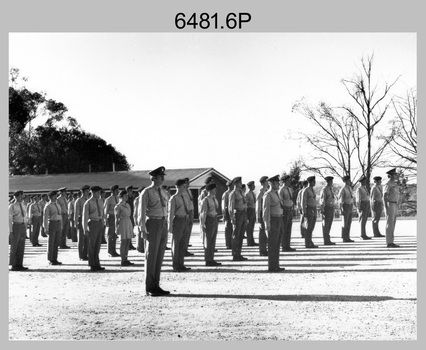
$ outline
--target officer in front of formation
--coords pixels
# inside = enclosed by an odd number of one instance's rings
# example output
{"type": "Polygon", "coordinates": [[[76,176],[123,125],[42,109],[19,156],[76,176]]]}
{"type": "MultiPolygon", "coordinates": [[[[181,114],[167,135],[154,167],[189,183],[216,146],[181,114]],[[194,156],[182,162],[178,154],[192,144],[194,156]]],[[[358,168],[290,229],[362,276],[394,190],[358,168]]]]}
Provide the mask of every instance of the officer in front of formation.
{"type": "Polygon", "coordinates": [[[373,233],[374,237],[385,237],[380,232],[379,227],[379,223],[380,219],[383,209],[383,191],[381,183],[382,177],[378,176],[373,177],[374,184],[371,189],[370,198],[370,202],[372,213],[372,223],[373,233]]]}
{"type": "Polygon", "coordinates": [[[330,234],[332,223],[334,218],[335,202],[335,197],[333,191],[333,178],[334,177],[330,176],[325,177],[326,184],[323,188],[320,195],[320,202],[322,218],[322,229],[323,233],[324,245],[335,245],[335,243],[331,241],[330,234]]]}
{"type": "Polygon", "coordinates": [[[356,195],[357,203],[357,207],[359,215],[359,219],[361,230],[361,238],[364,240],[368,240],[372,238],[366,235],[366,225],[369,213],[370,213],[370,200],[368,192],[366,185],[368,180],[364,175],[359,179],[360,185],[357,190],[356,195]]]}
{"type": "Polygon", "coordinates": [[[57,191],[50,191],[48,196],[50,200],[44,209],[43,221],[43,225],[48,236],[48,246],[47,255],[50,265],[61,265],[62,263],[57,260],[58,254],[58,248],[60,244],[62,237],[63,227],[62,214],[60,206],[57,202],[57,191]]]}
{"type": "Polygon", "coordinates": [[[346,185],[340,189],[339,195],[340,207],[342,215],[342,238],[343,242],[354,242],[350,237],[350,230],[352,221],[353,199],[353,195],[351,186],[352,184],[350,176],[346,175],[342,179],[345,184],[346,185]]]}
{"type": "Polygon", "coordinates": [[[103,204],[100,195],[101,187],[97,186],[93,186],[90,188],[91,192],[91,196],[85,203],[83,207],[83,211],[82,224],[85,235],[88,236],[88,261],[91,271],[95,272],[105,270],[105,268],[100,266],[99,254],[101,245],[103,228],[104,228],[104,219],[103,204]]]}
{"type": "Polygon", "coordinates": [[[121,255],[117,253],[116,248],[117,233],[115,227],[116,227],[115,218],[115,208],[119,202],[118,195],[119,189],[119,185],[114,185],[110,187],[111,194],[105,201],[103,210],[106,222],[106,226],[108,227],[107,235],[108,239],[107,241],[108,253],[110,257],[118,257],[121,255]]]}
{"type": "Polygon", "coordinates": [[[399,188],[397,182],[399,176],[395,168],[387,172],[389,180],[386,184],[384,189],[383,198],[385,210],[386,218],[386,242],[388,248],[396,248],[401,247],[394,243],[394,232],[396,223],[398,204],[400,197],[399,192],[399,188]]]}
{"type": "Polygon", "coordinates": [[[14,192],[14,202],[9,205],[9,218],[10,246],[10,256],[9,265],[11,265],[11,271],[19,271],[28,270],[28,268],[23,266],[23,261],[25,248],[26,230],[27,223],[28,219],[22,202],[23,198],[23,191],[19,190],[14,192]]]}
{"type": "Polygon", "coordinates": [[[301,200],[302,206],[302,210],[305,221],[306,230],[305,233],[305,248],[318,248],[318,246],[313,243],[312,238],[313,231],[315,227],[316,221],[316,210],[317,212],[316,203],[316,195],[313,189],[316,183],[315,176],[311,176],[307,178],[309,186],[303,191],[301,200]]]}
{"type": "Polygon", "coordinates": [[[159,296],[171,294],[164,290],[160,287],[160,277],[162,265],[168,237],[167,220],[167,195],[161,187],[164,181],[165,171],[165,167],[160,167],[148,173],[151,177],[152,184],[142,191],[138,211],[138,224],[140,225],[142,234],[145,241],[145,260],[144,264],[145,276],[145,289],[147,296],[159,296]]]}
{"type": "Polygon", "coordinates": [[[279,272],[285,269],[279,266],[280,242],[280,234],[282,222],[283,209],[282,208],[282,202],[278,192],[280,184],[279,175],[268,178],[270,186],[269,190],[265,194],[263,198],[263,220],[265,224],[268,242],[268,272],[279,272]]]}
{"type": "Polygon", "coordinates": [[[263,198],[265,194],[269,189],[268,182],[268,176],[262,176],[259,181],[261,185],[261,188],[257,196],[257,216],[259,224],[259,252],[260,256],[268,256],[267,244],[267,240],[265,224],[263,218],[263,198]]]}
{"type": "Polygon", "coordinates": [[[75,201],[74,208],[74,220],[76,224],[77,228],[78,240],[78,251],[80,260],[84,261],[88,261],[88,237],[84,232],[82,220],[83,216],[83,210],[84,204],[89,198],[89,192],[90,188],[88,185],[84,185],[80,190],[81,196],[75,201]]]}

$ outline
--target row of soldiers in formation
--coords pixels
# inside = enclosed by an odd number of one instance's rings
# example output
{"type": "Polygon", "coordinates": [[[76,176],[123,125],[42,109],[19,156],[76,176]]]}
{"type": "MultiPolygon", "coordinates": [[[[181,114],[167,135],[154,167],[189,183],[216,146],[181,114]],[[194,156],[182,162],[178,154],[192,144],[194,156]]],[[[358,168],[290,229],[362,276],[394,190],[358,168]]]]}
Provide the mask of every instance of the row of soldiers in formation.
{"type": "MultiPolygon", "coordinates": [[[[118,193],[119,186],[112,186],[111,195],[103,202],[100,197],[101,188],[97,186],[81,188],[81,196],[74,201],[73,221],[77,223],[79,256],[81,260],[87,260],[92,271],[101,271],[99,255],[102,233],[106,224],[108,228],[108,253],[112,256],[119,256],[114,249],[118,233],[121,237],[120,253],[123,266],[131,265],[127,258],[134,227],[138,229],[138,250],[145,253],[145,286],[147,295],[155,296],[170,294],[159,286],[161,268],[169,231],[172,235],[172,249],[173,271],[180,272],[190,270],[184,264],[184,257],[188,255],[189,239],[192,231],[194,210],[192,194],[188,189],[190,179],[181,179],[175,182],[176,192],[172,197],[162,188],[166,168],[160,167],[149,173],[152,183],[133,202],[131,187],[118,193]]],[[[232,249],[233,261],[247,260],[241,253],[244,233],[247,232],[247,245],[259,246],[259,255],[268,257],[268,270],[272,272],[284,270],[279,265],[280,244],[284,251],[295,251],[290,247],[293,204],[293,195],[290,186],[290,175],[270,177],[264,176],[260,179],[261,189],[256,197],[253,191],[255,187],[253,180],[247,184],[249,191],[245,194],[242,189],[242,177],[237,177],[227,183],[228,189],[222,196],[222,205],[225,224],[225,240],[227,249],[232,249]],[[259,244],[254,242],[253,234],[256,217],[259,223],[259,244]]],[[[378,223],[384,206],[387,215],[386,238],[388,247],[399,247],[392,242],[399,196],[396,168],[388,173],[389,180],[383,193],[380,176],[374,178],[375,183],[369,198],[365,185],[367,179],[362,178],[360,187],[357,192],[357,205],[360,215],[362,239],[369,239],[365,232],[365,225],[370,207],[370,200],[373,213],[373,231],[375,236],[382,237],[378,229],[378,223]]],[[[58,191],[51,191],[48,195],[50,199],[42,211],[37,203],[31,204],[29,211],[32,224],[41,220],[43,228],[48,235],[48,259],[52,265],[59,265],[57,258],[58,248],[66,239],[65,225],[69,212],[65,209],[61,210],[60,198],[56,198],[58,191]]],[[[216,185],[210,176],[198,200],[206,266],[217,266],[221,264],[214,260],[214,256],[218,224],[219,205],[216,196],[216,185]]],[[[9,208],[9,220],[11,236],[10,264],[13,270],[28,269],[22,266],[27,218],[22,206],[22,190],[14,193],[15,201],[9,208]]],[[[300,191],[296,202],[301,213],[301,226],[306,248],[316,248],[312,241],[312,234],[316,221],[315,176],[307,178],[304,188],[300,191]]],[[[333,177],[326,177],[327,184],[321,191],[320,202],[323,219],[324,245],[333,245],[329,234],[334,215],[335,197],[332,190],[333,177]]],[[[354,202],[350,177],[344,177],[345,186],[339,191],[339,201],[343,215],[342,236],[343,242],[353,242],[349,236],[354,202]]],[[[38,237],[37,226],[31,232],[38,237]]],[[[66,187],[58,192],[66,193],[66,187]]],[[[37,242],[35,236],[31,243],[37,242]]]]}

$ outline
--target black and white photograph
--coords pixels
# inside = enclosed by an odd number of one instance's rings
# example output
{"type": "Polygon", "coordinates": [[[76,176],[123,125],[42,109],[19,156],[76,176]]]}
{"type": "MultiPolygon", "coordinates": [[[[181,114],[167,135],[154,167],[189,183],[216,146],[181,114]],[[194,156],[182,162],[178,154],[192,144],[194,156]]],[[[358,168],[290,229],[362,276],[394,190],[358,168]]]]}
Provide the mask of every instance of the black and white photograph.
{"type": "Polygon", "coordinates": [[[8,31],[8,235],[8,330],[8,340],[207,341],[417,341],[417,68],[418,34],[414,31],[241,31],[256,20],[256,11],[242,5],[232,10],[176,10],[170,18],[176,31],[63,30],[39,31],[8,31]]]}

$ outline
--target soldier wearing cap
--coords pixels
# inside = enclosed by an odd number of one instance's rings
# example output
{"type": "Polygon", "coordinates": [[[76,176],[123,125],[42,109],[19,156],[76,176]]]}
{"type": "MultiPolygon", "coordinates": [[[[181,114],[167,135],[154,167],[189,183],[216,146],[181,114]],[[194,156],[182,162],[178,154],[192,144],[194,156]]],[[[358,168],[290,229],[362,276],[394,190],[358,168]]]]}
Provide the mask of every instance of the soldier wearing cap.
{"type": "MultiPolygon", "coordinates": [[[[128,196],[127,202],[129,205],[131,209],[131,220],[133,227],[135,226],[134,215],[134,209],[135,211],[134,204],[134,200],[135,198],[133,192],[133,186],[130,185],[125,188],[127,192],[127,196],[128,196]]],[[[135,248],[133,244],[131,239],[129,247],[129,250],[136,250],[136,246],[135,248]]]]}
{"type": "Polygon", "coordinates": [[[249,190],[246,194],[247,210],[247,226],[246,230],[247,236],[247,246],[259,246],[254,240],[253,233],[256,220],[256,196],[254,193],[255,186],[254,181],[250,181],[246,184],[249,190]]]}
{"type": "Polygon", "coordinates": [[[206,190],[208,194],[202,201],[201,205],[200,218],[201,227],[202,227],[204,251],[205,255],[205,262],[206,266],[218,266],[222,264],[214,260],[214,256],[217,232],[218,230],[218,218],[217,220],[219,206],[216,197],[216,184],[211,183],[206,186],[206,190]]]}
{"type": "Polygon", "coordinates": [[[280,237],[280,242],[282,246],[282,252],[291,252],[297,250],[290,247],[292,225],[293,211],[293,193],[291,187],[290,188],[291,176],[289,175],[283,174],[280,179],[283,185],[280,187],[279,193],[283,207],[283,222],[281,226],[280,237]]]}
{"type": "Polygon", "coordinates": [[[232,248],[233,261],[243,261],[248,259],[242,256],[241,252],[243,240],[243,236],[246,229],[247,221],[247,206],[245,196],[242,190],[242,177],[237,177],[233,179],[234,190],[230,193],[229,197],[229,201],[228,208],[231,219],[233,225],[232,248]]]}
{"type": "MultiPolygon", "coordinates": [[[[137,246],[136,248],[138,252],[143,253],[144,253],[144,242],[140,229],[139,225],[135,224],[134,229],[137,239],[137,246]]],[[[134,215],[133,213],[134,222],[137,223],[138,219],[137,219],[139,202],[141,197],[140,195],[144,187],[140,187],[137,192],[136,197],[134,200],[134,215]]]]}
{"type": "Polygon", "coordinates": [[[316,183],[315,176],[311,176],[307,178],[309,186],[303,191],[301,201],[303,214],[305,218],[305,224],[306,228],[305,235],[305,248],[318,248],[318,246],[313,243],[312,239],[313,231],[315,227],[317,215],[316,199],[316,195],[314,189],[316,183]]]}
{"type": "Polygon", "coordinates": [[[285,269],[279,267],[280,238],[280,234],[282,222],[283,209],[282,208],[282,202],[278,192],[280,184],[279,183],[279,175],[268,178],[270,185],[270,189],[265,194],[263,198],[263,218],[266,228],[268,243],[268,271],[273,272],[277,272],[285,269]]]}
{"type": "Polygon", "coordinates": [[[299,191],[297,195],[296,202],[297,208],[300,215],[300,225],[301,237],[305,239],[305,233],[306,229],[304,224],[305,218],[303,214],[302,205],[302,201],[301,203],[303,191],[307,188],[309,184],[308,181],[304,180],[299,185],[299,191]]]}
{"type": "Polygon", "coordinates": [[[360,185],[356,192],[356,196],[357,208],[359,215],[359,220],[361,228],[361,238],[364,240],[368,240],[372,238],[366,235],[366,224],[370,210],[370,201],[368,191],[366,185],[368,180],[364,175],[359,179],[360,185]]]}
{"type": "Polygon", "coordinates": [[[386,218],[386,242],[388,248],[396,248],[401,247],[394,243],[394,233],[396,222],[397,213],[398,207],[398,203],[400,199],[399,191],[399,187],[397,183],[399,176],[395,168],[387,172],[389,180],[386,184],[384,189],[383,198],[385,210],[386,218]]]}
{"type": "MultiPolygon", "coordinates": [[[[119,203],[115,205],[114,210],[114,221],[115,229],[114,233],[120,236],[120,250],[121,262],[121,266],[130,266],[135,264],[131,262],[128,259],[129,244],[133,235],[133,227],[132,223],[130,219],[131,213],[130,207],[127,202],[127,191],[123,190],[119,194],[119,203]]],[[[118,186],[114,191],[118,190],[118,186]]]]}
{"type": "Polygon", "coordinates": [[[66,187],[58,188],[58,192],[60,192],[60,194],[57,198],[57,202],[60,207],[61,211],[62,219],[62,230],[60,239],[59,244],[61,249],[70,249],[70,247],[66,245],[66,240],[69,235],[69,227],[68,214],[67,216],[68,210],[68,203],[67,196],[66,187]]]}
{"type": "MultiPolygon", "coordinates": [[[[116,252],[116,243],[117,237],[115,218],[115,208],[119,202],[118,195],[119,189],[119,185],[114,185],[110,187],[111,194],[105,201],[103,211],[104,209],[104,216],[106,219],[106,227],[108,227],[107,235],[108,239],[107,241],[108,253],[110,257],[117,257],[121,255],[116,252]]],[[[127,191],[126,193],[126,200],[127,198],[127,191]]],[[[133,235],[133,228],[132,230],[131,230],[133,235]]]]}
{"type": "Polygon", "coordinates": [[[229,196],[232,191],[233,191],[234,187],[232,181],[228,181],[226,184],[228,190],[224,192],[222,196],[222,202],[223,218],[225,225],[225,233],[224,231],[226,248],[228,249],[232,249],[232,240],[233,228],[231,218],[229,212],[229,196]]]}
{"type": "Polygon", "coordinates": [[[372,223],[373,233],[374,237],[385,237],[380,232],[379,227],[379,223],[380,219],[383,209],[383,191],[381,183],[382,177],[378,176],[373,177],[374,184],[371,190],[370,197],[370,204],[372,211],[372,223]]]}
{"type": "Polygon", "coordinates": [[[91,271],[101,271],[106,269],[100,265],[99,255],[101,244],[101,237],[104,225],[105,218],[104,220],[103,204],[100,198],[100,192],[102,188],[98,186],[93,186],[90,188],[91,192],[91,196],[85,203],[83,207],[83,212],[82,223],[85,234],[88,238],[88,261],[91,271]]]}
{"type": "Polygon", "coordinates": [[[333,181],[334,177],[330,176],[325,177],[326,184],[321,191],[320,196],[320,205],[322,217],[322,229],[323,235],[324,245],[335,245],[335,243],[331,241],[330,236],[331,227],[333,222],[334,217],[335,203],[335,196],[333,192],[333,181]]]}
{"type": "Polygon", "coordinates": [[[34,202],[30,205],[28,210],[29,214],[29,223],[31,224],[32,228],[30,238],[30,240],[33,246],[36,247],[42,246],[39,242],[39,237],[40,229],[42,225],[42,210],[41,206],[39,202],[39,198],[36,194],[34,197],[34,202]]]}
{"type": "Polygon", "coordinates": [[[189,178],[185,178],[185,192],[184,190],[183,194],[185,197],[188,204],[188,210],[189,210],[187,223],[188,227],[186,232],[185,243],[186,249],[186,253],[190,253],[188,251],[188,247],[191,246],[189,243],[192,231],[193,226],[194,214],[194,201],[193,196],[189,188],[189,178]]]}
{"type": "Polygon", "coordinates": [[[15,201],[9,205],[9,221],[10,243],[10,250],[9,265],[12,265],[11,271],[21,271],[29,269],[23,266],[23,262],[25,247],[26,231],[26,227],[28,220],[22,201],[23,199],[23,191],[19,190],[14,192],[15,201]]]}
{"type": "Polygon", "coordinates": [[[343,218],[342,219],[342,238],[343,242],[355,242],[350,239],[350,230],[352,221],[353,201],[353,195],[351,185],[352,185],[351,180],[349,175],[345,175],[342,179],[345,184],[345,186],[341,188],[338,195],[340,203],[340,207],[343,218]]]}
{"type": "Polygon", "coordinates": [[[148,173],[151,177],[152,184],[142,191],[138,211],[138,223],[141,227],[141,231],[145,240],[145,261],[144,265],[145,275],[145,288],[147,296],[158,296],[170,294],[170,292],[163,290],[160,286],[160,275],[168,236],[167,221],[167,195],[161,186],[164,181],[165,171],[165,167],[160,167],[148,173]]]}
{"type": "Polygon", "coordinates": [[[44,228],[43,223],[43,217],[44,209],[47,204],[48,200],[48,198],[47,194],[42,194],[39,202],[41,210],[41,236],[43,237],[47,237],[47,235],[44,228]]]}
{"type": "Polygon", "coordinates": [[[174,272],[181,272],[189,270],[191,268],[184,266],[184,259],[187,249],[186,242],[188,226],[189,207],[188,198],[185,194],[186,192],[186,181],[183,179],[178,179],[175,183],[177,191],[170,199],[169,202],[168,223],[169,231],[172,235],[172,245],[171,249],[172,253],[173,269],[174,272]]]}
{"type": "Polygon", "coordinates": [[[51,191],[48,195],[50,202],[45,206],[44,213],[43,224],[45,228],[45,231],[48,235],[48,244],[47,257],[51,265],[61,265],[62,263],[57,260],[58,254],[58,249],[62,234],[63,230],[63,223],[62,218],[63,218],[60,205],[57,202],[57,191],[51,191]]]}
{"type": "Polygon", "coordinates": [[[263,198],[265,194],[268,190],[268,185],[267,176],[262,176],[259,181],[261,185],[261,188],[257,196],[257,219],[260,225],[259,228],[259,252],[260,256],[268,256],[267,245],[267,240],[265,224],[263,218],[263,198]]]}
{"type": "Polygon", "coordinates": [[[81,195],[76,201],[74,207],[74,220],[77,226],[78,240],[78,251],[80,260],[84,261],[88,261],[88,236],[84,232],[82,222],[83,212],[83,208],[85,203],[89,198],[89,192],[90,188],[88,185],[84,185],[80,190],[81,195]]]}
{"type": "MultiPolygon", "coordinates": [[[[107,244],[107,241],[105,237],[106,227],[106,222],[103,222],[103,226],[101,232],[101,244],[107,244]]],[[[102,205],[102,212],[105,205],[106,195],[104,189],[101,188],[100,193],[100,198],[102,205]]],[[[106,217],[104,215],[105,219],[106,221],[106,217]]]]}
{"type": "Polygon", "coordinates": [[[78,242],[77,230],[75,220],[74,222],[74,217],[75,203],[78,198],[78,194],[77,193],[73,193],[71,197],[71,199],[68,204],[68,217],[70,225],[70,234],[72,242],[78,242]]]}
{"type": "Polygon", "coordinates": [[[207,185],[211,183],[214,183],[214,180],[212,176],[210,174],[205,180],[205,186],[203,186],[202,190],[198,198],[198,202],[199,212],[201,211],[201,202],[208,194],[206,188],[207,185]]]}

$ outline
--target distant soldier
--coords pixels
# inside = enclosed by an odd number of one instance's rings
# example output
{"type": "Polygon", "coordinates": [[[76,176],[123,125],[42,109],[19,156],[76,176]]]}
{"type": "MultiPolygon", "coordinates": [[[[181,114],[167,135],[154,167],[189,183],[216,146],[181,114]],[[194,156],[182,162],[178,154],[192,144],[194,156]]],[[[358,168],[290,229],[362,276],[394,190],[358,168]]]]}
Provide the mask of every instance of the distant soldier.
{"type": "Polygon", "coordinates": [[[243,236],[246,229],[247,221],[247,206],[245,196],[242,190],[242,177],[237,177],[233,179],[234,190],[230,193],[229,198],[229,207],[228,205],[229,212],[233,226],[232,247],[233,261],[243,261],[248,259],[242,256],[241,253],[243,240],[243,236]]]}
{"type": "MultiPolygon", "coordinates": [[[[108,239],[107,241],[108,253],[110,257],[117,257],[121,255],[116,252],[116,243],[117,237],[115,217],[115,208],[119,202],[118,195],[119,189],[119,185],[114,185],[110,187],[111,194],[105,201],[103,209],[106,222],[106,227],[108,227],[107,234],[108,239]]],[[[131,232],[133,233],[133,226],[131,232]]],[[[127,195],[126,191],[126,199],[127,195]]]]}
{"type": "Polygon", "coordinates": [[[298,211],[300,215],[300,225],[301,237],[304,238],[305,238],[305,232],[306,230],[304,222],[305,222],[305,218],[303,214],[302,205],[302,201],[301,203],[303,191],[308,187],[308,181],[305,180],[300,183],[300,189],[297,196],[296,202],[298,211]]]}
{"type": "Polygon", "coordinates": [[[350,230],[352,221],[353,201],[353,195],[351,186],[352,184],[350,177],[347,175],[342,178],[342,179],[345,184],[346,185],[340,189],[339,195],[340,207],[342,215],[342,236],[343,242],[355,242],[350,239],[350,230]]]}
{"type": "Polygon", "coordinates": [[[201,210],[201,203],[204,198],[208,195],[206,188],[207,185],[211,183],[214,183],[214,180],[212,176],[210,174],[205,180],[205,186],[202,187],[201,192],[198,198],[198,204],[199,214],[201,210]]]}
{"type": "Polygon", "coordinates": [[[258,244],[254,241],[254,237],[253,236],[256,219],[256,197],[254,193],[255,186],[254,181],[251,181],[247,183],[247,188],[248,186],[249,190],[246,194],[247,210],[247,220],[248,218],[246,233],[247,231],[247,246],[258,246],[258,244]]]}
{"type": "Polygon", "coordinates": [[[100,195],[101,187],[97,186],[93,186],[90,188],[91,192],[91,196],[85,203],[83,207],[83,214],[82,223],[85,234],[88,238],[88,261],[91,271],[95,272],[105,270],[105,268],[100,266],[99,254],[101,246],[101,237],[104,225],[104,221],[103,204],[100,195]]]}
{"type": "Polygon", "coordinates": [[[384,191],[383,198],[386,216],[386,242],[388,248],[396,248],[401,247],[394,243],[394,233],[396,222],[398,207],[398,203],[400,199],[399,191],[399,187],[397,183],[399,176],[395,168],[387,172],[389,180],[385,186],[384,191]]]}
{"type": "Polygon", "coordinates": [[[144,242],[140,229],[139,225],[136,224],[138,220],[137,219],[138,210],[137,209],[139,205],[139,201],[141,197],[140,195],[141,191],[142,193],[143,187],[139,187],[141,188],[138,188],[138,194],[137,192],[136,197],[134,200],[134,216],[133,214],[135,224],[134,228],[134,232],[136,235],[137,245],[136,247],[138,252],[143,253],[144,253],[144,242]]]}
{"type": "Polygon", "coordinates": [[[169,200],[168,223],[169,232],[172,234],[172,243],[171,248],[172,252],[173,270],[175,272],[181,272],[189,270],[191,268],[184,266],[184,259],[187,248],[186,243],[188,227],[189,204],[186,189],[186,183],[184,179],[178,179],[175,183],[177,191],[169,200]]]}
{"type": "Polygon", "coordinates": [[[23,266],[23,262],[25,247],[26,231],[26,227],[28,219],[26,213],[23,203],[23,191],[19,190],[14,193],[15,201],[9,205],[9,228],[11,244],[10,245],[10,256],[9,265],[11,265],[11,271],[19,271],[28,270],[28,268],[23,266]]]}
{"type": "Polygon", "coordinates": [[[158,296],[171,294],[160,287],[160,275],[168,236],[167,219],[167,195],[161,187],[164,181],[165,171],[165,167],[160,167],[148,173],[151,177],[152,184],[142,191],[138,211],[138,223],[141,227],[142,234],[145,240],[145,260],[144,264],[145,276],[145,291],[148,296],[158,296]]]}
{"type": "Polygon", "coordinates": [[[76,201],[74,207],[74,220],[77,226],[78,240],[78,251],[80,260],[84,261],[88,261],[88,237],[84,232],[82,219],[83,215],[83,208],[85,203],[89,198],[89,191],[90,187],[88,185],[84,185],[80,190],[81,195],[76,201]]]}
{"type": "Polygon", "coordinates": [[[302,204],[302,209],[305,220],[306,231],[305,232],[305,248],[318,248],[318,246],[313,243],[312,239],[313,231],[315,227],[317,215],[316,199],[316,195],[314,189],[316,183],[315,176],[311,176],[307,178],[309,186],[303,191],[301,200],[302,204]]]}
{"type": "Polygon", "coordinates": [[[222,264],[214,260],[214,255],[216,239],[218,228],[218,221],[217,217],[218,213],[218,202],[216,198],[216,184],[212,183],[205,186],[208,194],[202,201],[201,205],[200,220],[202,228],[205,258],[205,262],[206,266],[218,266],[222,264]]]}
{"type": "MultiPolygon", "coordinates": [[[[133,227],[135,226],[134,215],[134,209],[135,211],[134,205],[134,201],[133,186],[130,185],[126,187],[126,189],[128,197],[127,202],[129,205],[131,209],[131,219],[133,227]]],[[[135,248],[133,244],[131,239],[129,247],[129,250],[136,250],[136,246],[135,248]]]]}
{"type": "MultiPolygon", "coordinates": [[[[133,227],[132,223],[130,219],[131,211],[130,207],[127,202],[127,191],[123,190],[119,192],[119,203],[115,205],[114,210],[114,224],[115,226],[114,233],[120,235],[120,250],[121,262],[121,266],[130,266],[135,264],[128,260],[128,253],[130,241],[133,235],[133,227]]],[[[117,188],[113,193],[118,190],[118,185],[117,188]]]]}
{"type": "Polygon", "coordinates": [[[383,191],[381,183],[382,177],[378,176],[373,178],[374,184],[371,190],[370,197],[370,201],[372,212],[372,225],[374,237],[385,237],[380,232],[379,227],[379,223],[383,209],[383,191]]]}
{"type": "Polygon", "coordinates": [[[24,198],[25,207],[25,211],[27,219],[28,219],[27,222],[28,236],[25,237],[31,241],[32,233],[32,226],[30,220],[29,221],[30,215],[30,208],[32,204],[36,202],[35,198],[37,197],[34,195],[30,195],[27,203],[24,198]]]}
{"type": "Polygon", "coordinates": [[[279,267],[280,239],[280,233],[282,222],[282,217],[283,213],[282,204],[278,191],[280,186],[279,181],[279,175],[268,178],[270,189],[265,194],[263,198],[263,221],[265,223],[268,241],[268,272],[278,272],[284,270],[284,268],[279,267]]]}
{"type": "Polygon", "coordinates": [[[70,225],[70,234],[72,242],[78,242],[78,240],[76,224],[74,220],[74,215],[75,203],[78,198],[78,194],[74,193],[73,195],[72,193],[72,197],[68,204],[68,217],[70,225]]]}
{"type": "Polygon", "coordinates": [[[359,216],[359,220],[361,228],[361,238],[364,240],[368,240],[372,238],[366,235],[366,225],[369,213],[370,213],[370,201],[368,191],[366,185],[368,180],[364,175],[359,179],[360,185],[357,190],[356,195],[357,208],[359,216]]]}
{"type": "Polygon", "coordinates": [[[280,236],[280,241],[282,248],[282,252],[292,252],[297,250],[290,247],[292,226],[293,212],[293,193],[291,187],[290,188],[291,176],[289,175],[283,175],[280,180],[283,184],[279,191],[279,194],[282,202],[283,208],[283,222],[281,227],[280,236]]]}
{"type": "MultiPolygon", "coordinates": [[[[44,209],[47,204],[48,200],[48,198],[47,194],[42,194],[39,202],[41,209],[42,214],[41,221],[43,223],[43,217],[44,209]]],[[[43,237],[47,237],[47,235],[45,231],[44,227],[42,224],[41,229],[41,236],[43,237]]]]}
{"type": "Polygon", "coordinates": [[[34,247],[38,247],[42,246],[39,242],[39,237],[40,229],[42,225],[42,209],[40,204],[39,203],[39,199],[37,195],[34,196],[34,201],[29,207],[29,223],[30,223],[32,227],[30,239],[31,242],[34,247]]]}
{"type": "Polygon", "coordinates": [[[57,202],[57,191],[52,191],[48,194],[50,202],[45,206],[43,224],[45,228],[45,231],[48,235],[48,242],[47,257],[51,265],[61,265],[62,263],[57,260],[59,243],[62,238],[63,226],[63,217],[60,206],[57,202]]]}
{"type": "Polygon", "coordinates": [[[229,194],[233,191],[234,187],[232,181],[228,181],[226,184],[228,190],[224,192],[222,196],[222,204],[223,218],[225,225],[225,233],[224,231],[226,248],[228,249],[232,249],[232,236],[233,230],[231,218],[229,212],[229,194]]]}
{"type": "Polygon", "coordinates": [[[61,210],[62,220],[62,230],[60,239],[59,243],[59,247],[62,249],[70,249],[70,247],[66,245],[66,240],[69,234],[68,208],[68,203],[67,196],[66,187],[64,187],[57,190],[60,194],[58,198],[57,197],[57,202],[59,205],[61,210]]]}
{"type": "Polygon", "coordinates": [[[188,219],[187,224],[188,222],[187,237],[185,238],[186,244],[186,252],[188,252],[188,247],[192,246],[189,242],[191,237],[193,225],[194,215],[194,201],[193,196],[190,189],[189,188],[189,178],[185,178],[185,190],[186,190],[183,194],[187,199],[189,212],[188,217],[188,219]]]}
{"type": "Polygon", "coordinates": [[[332,223],[333,223],[335,206],[335,196],[333,192],[333,177],[328,175],[325,179],[327,184],[323,188],[320,194],[320,203],[322,218],[322,229],[323,235],[324,245],[335,245],[335,243],[331,241],[330,234],[332,223]]]}
{"type": "Polygon", "coordinates": [[[267,176],[262,176],[259,181],[261,185],[261,188],[257,196],[257,219],[260,225],[259,228],[259,252],[260,256],[268,256],[267,245],[267,240],[265,224],[263,218],[263,198],[265,194],[268,190],[268,185],[267,176]]]}

